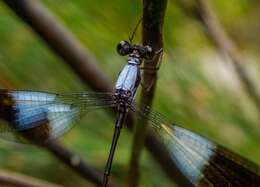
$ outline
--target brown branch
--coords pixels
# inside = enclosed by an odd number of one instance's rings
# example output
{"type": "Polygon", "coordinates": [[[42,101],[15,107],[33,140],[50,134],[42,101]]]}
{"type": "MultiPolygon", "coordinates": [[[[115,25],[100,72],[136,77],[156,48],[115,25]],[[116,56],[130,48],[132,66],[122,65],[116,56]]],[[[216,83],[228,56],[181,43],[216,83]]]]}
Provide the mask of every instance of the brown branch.
{"type": "Polygon", "coordinates": [[[206,33],[211,41],[216,45],[221,54],[225,57],[229,57],[235,69],[236,73],[246,92],[255,103],[260,112],[260,95],[257,90],[248,73],[242,66],[247,63],[240,54],[237,47],[232,40],[226,33],[220,22],[217,17],[217,16],[211,8],[209,0],[195,0],[196,3],[191,4],[193,5],[188,4],[182,0],[177,0],[178,4],[183,8],[190,14],[199,20],[206,29],[206,33]]]}
{"type": "MultiPolygon", "coordinates": [[[[58,23],[51,14],[39,1],[33,0],[1,0],[4,2],[24,21],[29,24],[34,31],[44,40],[57,55],[62,57],[65,63],[69,64],[70,67],[76,74],[86,85],[90,85],[94,90],[101,91],[112,91],[113,85],[107,79],[105,75],[101,72],[95,64],[94,65],[95,61],[91,63],[89,60],[93,59],[88,56],[85,52],[86,52],[75,38],[58,23]]],[[[172,160],[165,150],[164,146],[150,133],[145,140],[145,144],[147,148],[160,164],[161,166],[172,180],[178,179],[175,181],[181,186],[191,186],[175,166],[172,160]]],[[[127,120],[127,127],[132,130],[133,119],[132,114],[129,114],[127,120]]]]}
{"type": "Polygon", "coordinates": [[[39,1],[33,0],[3,0],[23,21],[30,25],[33,30],[37,33],[56,54],[64,60],[63,62],[67,64],[79,77],[82,81],[90,86],[95,90],[104,91],[112,91],[112,85],[107,76],[101,71],[97,65],[96,61],[82,45],[74,38],[72,34],[63,27],[54,17],[39,1]]]}
{"type": "MultiPolygon", "coordinates": [[[[97,185],[101,185],[102,183],[103,174],[98,171],[93,167],[88,164],[84,161],[77,155],[67,149],[61,144],[57,141],[53,140],[52,141],[41,144],[35,143],[39,146],[40,146],[46,150],[51,153],[58,159],[75,171],[84,178],[92,183],[97,185]]],[[[23,181],[19,182],[19,181],[14,180],[8,181],[8,179],[10,179],[5,176],[1,177],[1,170],[0,173],[0,184],[12,184],[12,181],[13,181],[22,185],[23,181]]],[[[7,81],[9,83],[6,85],[2,85],[0,82],[0,87],[3,86],[10,88],[14,87],[7,81]]],[[[111,181],[109,186],[113,187],[114,186],[115,187],[111,181]]],[[[2,78],[2,76],[0,76],[0,81],[2,78]]],[[[48,187],[47,184],[46,187],[48,187]]],[[[20,185],[15,185],[18,186],[20,185]]],[[[40,185],[43,186],[45,185],[40,185]]]]}
{"type": "Polygon", "coordinates": [[[198,8],[203,21],[212,38],[212,39],[218,47],[221,52],[228,55],[233,63],[233,65],[235,69],[240,80],[248,94],[256,104],[256,105],[260,112],[260,96],[256,89],[254,84],[250,79],[250,77],[246,71],[243,67],[245,63],[244,59],[243,59],[239,53],[237,48],[233,42],[228,36],[221,25],[216,15],[213,11],[209,4],[208,0],[197,0],[198,8]]]}
{"type": "MultiPolygon", "coordinates": [[[[164,17],[167,5],[167,0],[143,0],[143,26],[142,31],[143,45],[149,45],[156,51],[160,51],[163,47],[163,27],[164,17]]],[[[144,119],[138,119],[135,129],[132,149],[128,173],[129,177],[128,182],[129,187],[135,187],[139,185],[140,171],[139,166],[139,162],[142,150],[144,146],[145,137],[147,129],[147,121],[144,119]]],[[[157,72],[156,68],[160,59],[160,53],[153,60],[148,62],[144,62],[144,69],[142,77],[142,86],[141,97],[140,102],[142,106],[147,106],[151,107],[153,100],[156,87],[157,77],[157,72]]]]}
{"type": "MultiPolygon", "coordinates": [[[[147,131],[147,123],[144,119],[139,119],[136,126],[132,151],[130,163],[129,174],[129,186],[132,187],[138,186],[139,178],[139,161],[144,142],[147,148],[153,156],[161,165],[163,169],[167,175],[173,182],[179,186],[184,187],[188,187],[193,186],[187,179],[180,171],[167,151],[155,134],[151,131],[147,131]]],[[[142,32],[143,40],[143,45],[150,45],[155,51],[159,51],[163,49],[163,29],[164,17],[167,5],[167,0],[143,0],[143,28],[142,32]]],[[[157,71],[158,63],[160,63],[161,58],[161,54],[158,54],[154,60],[148,62],[144,62],[144,71],[143,73],[141,99],[140,101],[142,106],[151,106],[153,101],[156,86],[157,78],[157,71]]]]}
{"type": "Polygon", "coordinates": [[[44,181],[40,179],[35,178],[23,175],[8,171],[0,170],[0,182],[1,186],[8,187],[62,187],[59,185],[53,184],[49,182],[44,181]]]}
{"type": "MultiPolygon", "coordinates": [[[[54,155],[61,161],[75,171],[84,178],[89,181],[96,185],[101,186],[102,183],[103,173],[98,172],[96,169],[89,165],[85,162],[77,155],[68,150],[62,145],[57,141],[52,141],[44,144],[43,147],[53,154],[54,155]]],[[[109,186],[113,187],[114,186],[112,182],[110,182],[109,186]]]]}

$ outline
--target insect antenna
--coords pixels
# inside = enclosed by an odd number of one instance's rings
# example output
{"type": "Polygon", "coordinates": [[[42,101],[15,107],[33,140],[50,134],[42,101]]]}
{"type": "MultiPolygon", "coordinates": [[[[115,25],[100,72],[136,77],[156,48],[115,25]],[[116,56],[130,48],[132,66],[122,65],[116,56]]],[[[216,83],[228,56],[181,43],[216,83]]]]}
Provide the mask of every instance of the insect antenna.
{"type": "Polygon", "coordinates": [[[137,30],[143,19],[142,16],[138,21],[133,31],[129,37],[129,41],[132,45],[132,42],[137,31],[137,30]]]}

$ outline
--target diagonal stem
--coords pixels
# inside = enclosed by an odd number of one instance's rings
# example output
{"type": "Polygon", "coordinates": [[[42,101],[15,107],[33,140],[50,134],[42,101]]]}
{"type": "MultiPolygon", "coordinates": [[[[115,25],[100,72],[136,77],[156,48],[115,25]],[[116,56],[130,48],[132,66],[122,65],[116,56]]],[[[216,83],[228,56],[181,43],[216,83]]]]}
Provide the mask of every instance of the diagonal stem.
{"type": "MultiPolygon", "coordinates": [[[[101,173],[96,169],[83,160],[77,155],[69,150],[57,141],[55,140],[51,140],[53,141],[49,141],[42,144],[35,144],[39,146],[40,146],[45,150],[49,152],[58,159],[66,165],[68,166],[75,171],[84,178],[89,181],[93,183],[93,184],[100,185],[102,184],[102,173],[101,173]]],[[[12,185],[24,187],[22,186],[53,186],[50,184],[42,184],[40,183],[41,181],[35,181],[32,179],[30,179],[30,182],[26,182],[22,177],[16,176],[10,173],[10,175],[7,173],[0,171],[0,184],[12,185]],[[39,184],[35,185],[36,182],[39,184]]],[[[13,88],[13,86],[8,80],[6,85],[2,85],[0,81],[0,87],[2,86],[10,88],[13,88]]],[[[109,186],[111,187],[115,187],[115,186],[112,181],[109,186]]],[[[0,76],[0,80],[4,79],[2,78],[4,77],[0,76]]]]}
{"type": "Polygon", "coordinates": [[[209,0],[194,0],[187,2],[183,0],[178,0],[175,2],[189,14],[198,20],[206,30],[205,34],[206,33],[209,38],[217,48],[224,58],[228,57],[230,60],[235,70],[237,76],[243,87],[245,91],[251,99],[255,104],[260,113],[260,93],[257,91],[256,86],[251,79],[249,74],[244,67],[242,66],[246,64],[245,59],[241,56],[237,47],[230,37],[228,36],[215,13],[212,8],[209,0]]]}
{"type": "Polygon", "coordinates": [[[1,186],[9,187],[13,186],[14,187],[44,187],[62,187],[62,186],[45,181],[41,179],[33,178],[33,177],[20,174],[8,171],[2,170],[0,170],[0,182],[1,186]]]}
{"type": "MultiPolygon", "coordinates": [[[[74,153],[65,148],[64,146],[57,141],[50,141],[41,146],[51,153],[62,162],[78,173],[80,175],[87,180],[99,186],[102,184],[102,173],[98,171],[88,164],[77,155],[74,153]]],[[[111,185],[108,185],[112,187],[116,185],[110,184],[111,185]]]]}
{"type": "Polygon", "coordinates": [[[223,54],[227,54],[228,56],[231,60],[239,79],[247,93],[256,104],[257,107],[260,113],[260,95],[257,90],[248,73],[243,66],[245,63],[244,59],[240,56],[237,48],[232,40],[228,36],[221,25],[217,17],[217,16],[212,9],[208,0],[196,0],[197,2],[198,10],[201,16],[201,19],[209,32],[208,32],[214,42],[219,49],[223,54]]]}
{"type": "Polygon", "coordinates": [[[78,78],[80,78],[82,82],[86,83],[95,90],[103,91],[107,92],[112,90],[112,85],[107,76],[102,72],[98,66],[95,58],[91,56],[89,51],[81,45],[81,43],[66,29],[55,18],[48,10],[47,8],[40,3],[40,1],[30,0],[2,0],[5,4],[9,6],[22,20],[32,27],[33,31],[38,34],[54,53],[61,57],[64,63],[69,66],[72,71],[76,74],[82,75],[78,78]]]}

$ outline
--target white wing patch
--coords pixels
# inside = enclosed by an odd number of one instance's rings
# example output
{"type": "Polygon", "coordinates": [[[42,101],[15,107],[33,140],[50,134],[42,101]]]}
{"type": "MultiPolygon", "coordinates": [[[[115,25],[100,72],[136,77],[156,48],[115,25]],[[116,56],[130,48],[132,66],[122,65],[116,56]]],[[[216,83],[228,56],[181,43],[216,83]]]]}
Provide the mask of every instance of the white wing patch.
{"type": "Polygon", "coordinates": [[[41,121],[48,121],[50,128],[50,138],[55,138],[57,137],[66,131],[71,128],[73,119],[76,117],[79,112],[79,109],[75,107],[71,107],[71,105],[67,104],[60,103],[56,98],[56,94],[41,92],[16,91],[15,91],[11,91],[10,94],[15,102],[14,108],[16,112],[15,115],[15,125],[16,125],[15,129],[19,131],[31,129],[39,125],[41,121]]]}
{"type": "Polygon", "coordinates": [[[205,167],[208,163],[212,156],[214,156],[214,150],[216,149],[216,145],[215,145],[204,138],[178,126],[173,126],[173,128],[162,124],[162,129],[164,130],[163,139],[168,148],[169,151],[173,159],[177,166],[190,181],[195,185],[203,176],[202,172],[205,167]]]}

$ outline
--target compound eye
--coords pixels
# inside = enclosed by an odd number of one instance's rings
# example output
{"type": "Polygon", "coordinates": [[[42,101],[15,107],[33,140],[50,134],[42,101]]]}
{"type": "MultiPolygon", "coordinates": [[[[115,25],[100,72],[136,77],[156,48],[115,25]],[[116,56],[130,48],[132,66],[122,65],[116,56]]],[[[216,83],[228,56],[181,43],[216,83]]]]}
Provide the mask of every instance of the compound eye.
{"type": "Polygon", "coordinates": [[[117,46],[117,51],[120,55],[124,56],[130,54],[131,52],[131,46],[129,42],[125,41],[120,41],[118,45],[117,46]]]}
{"type": "Polygon", "coordinates": [[[153,48],[148,45],[147,45],[144,47],[146,52],[145,51],[145,56],[143,57],[147,60],[150,60],[154,57],[155,53],[153,49],[151,49],[153,48]]]}

